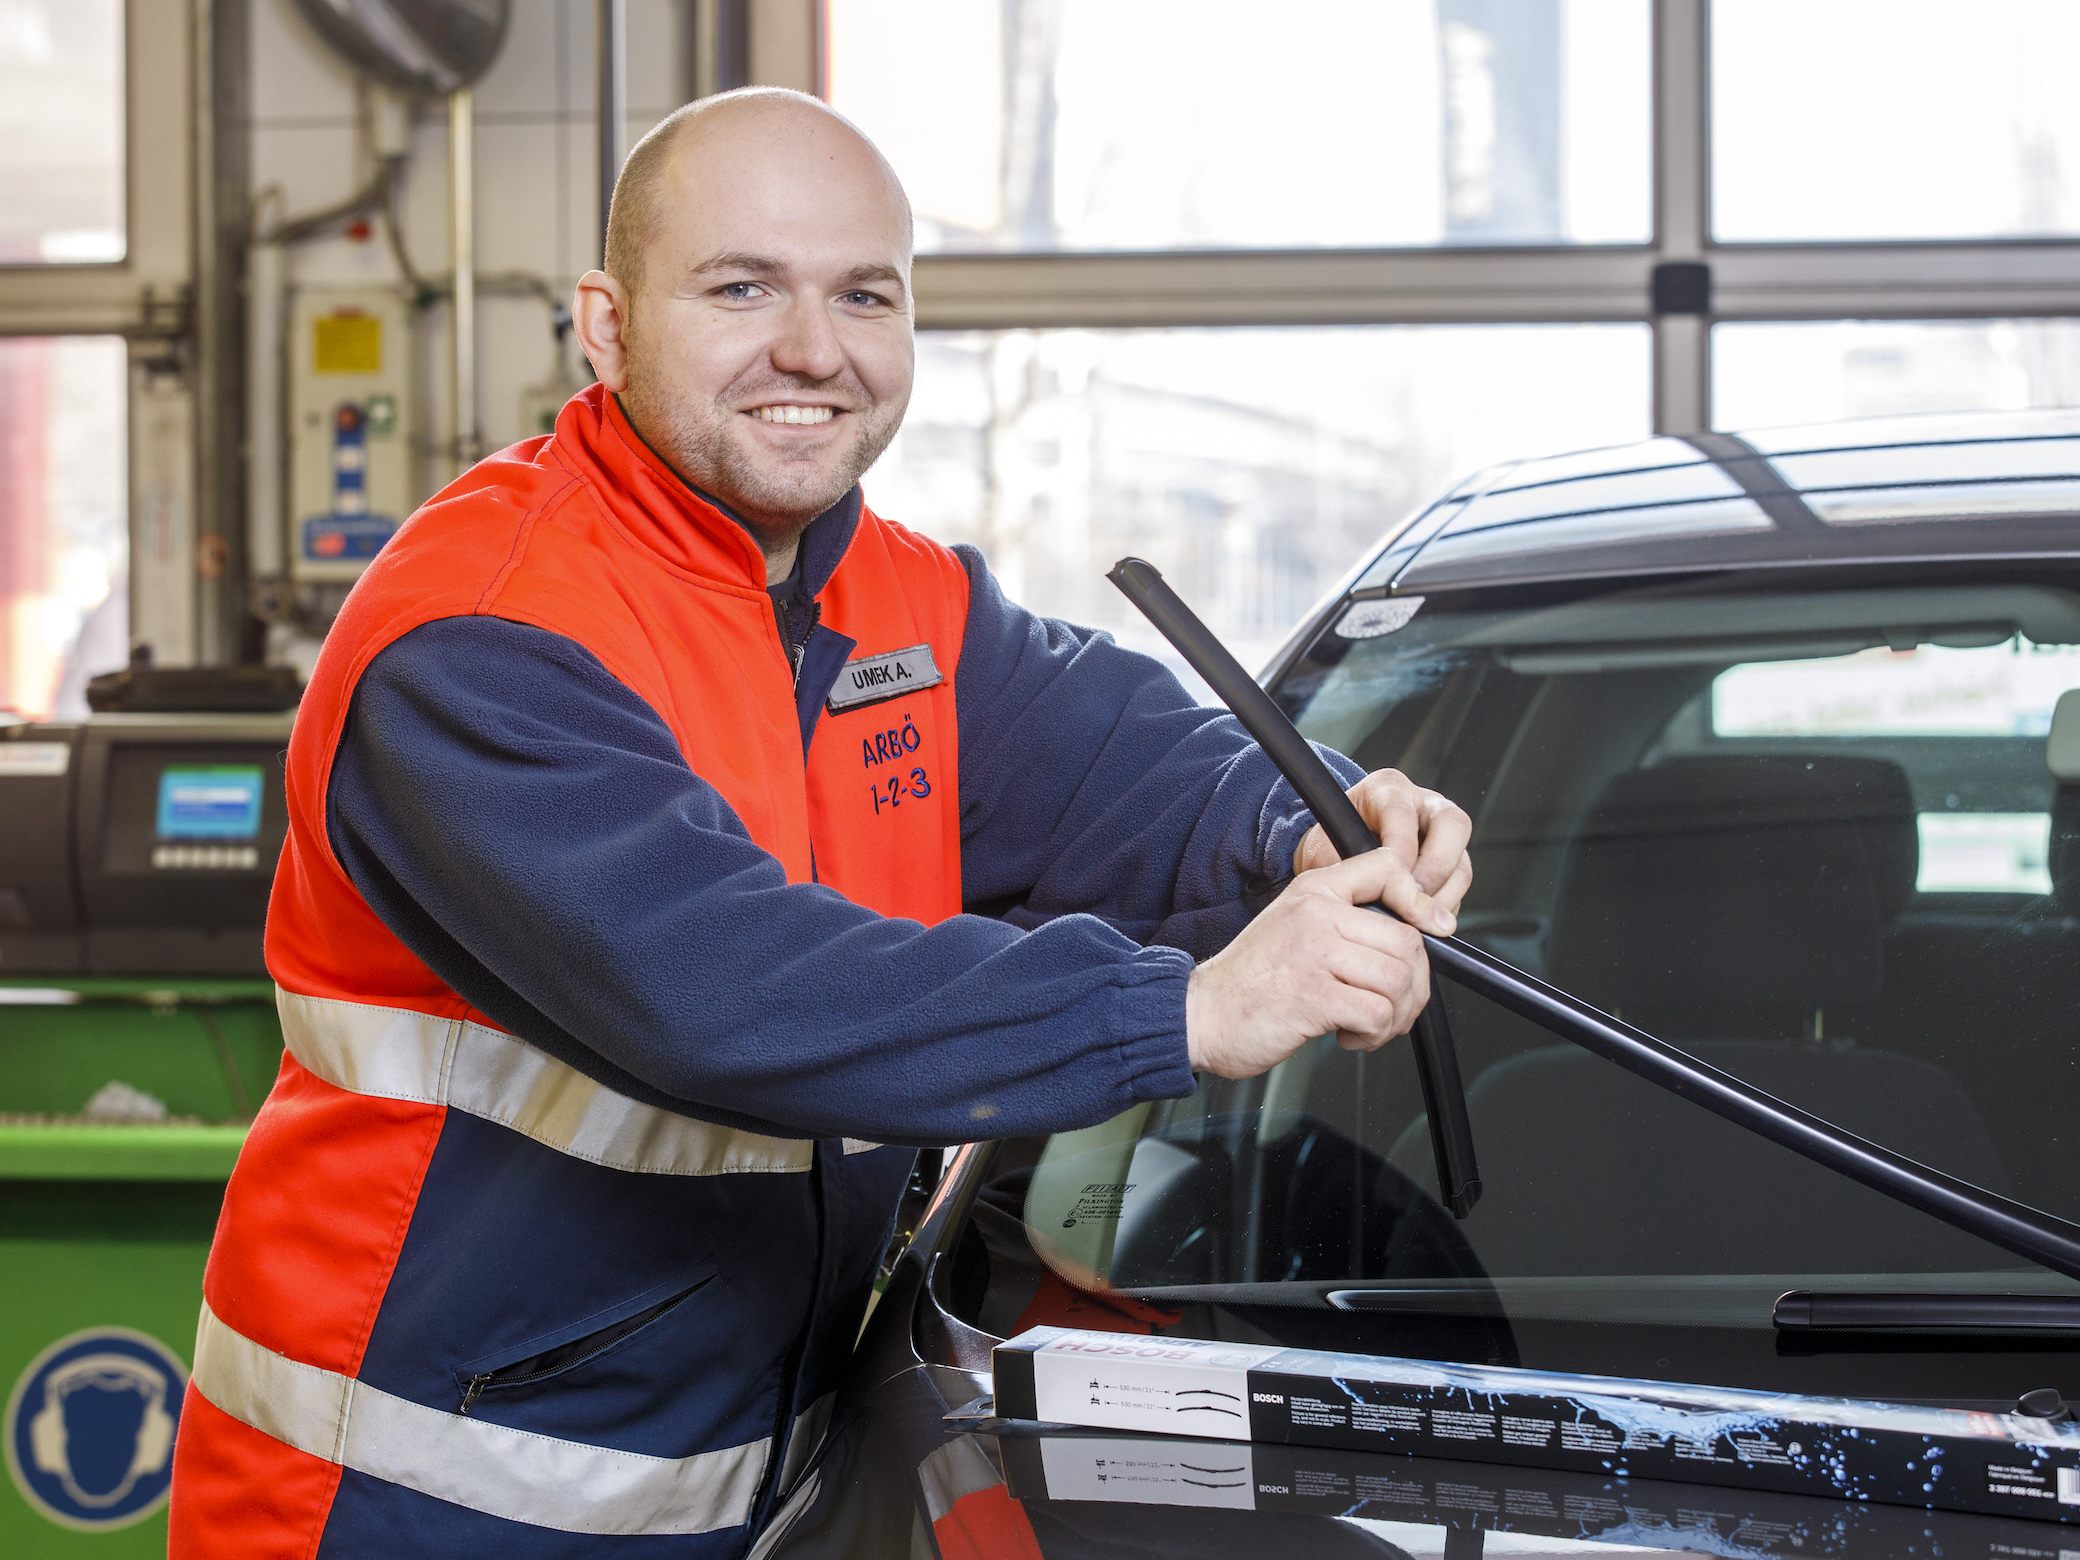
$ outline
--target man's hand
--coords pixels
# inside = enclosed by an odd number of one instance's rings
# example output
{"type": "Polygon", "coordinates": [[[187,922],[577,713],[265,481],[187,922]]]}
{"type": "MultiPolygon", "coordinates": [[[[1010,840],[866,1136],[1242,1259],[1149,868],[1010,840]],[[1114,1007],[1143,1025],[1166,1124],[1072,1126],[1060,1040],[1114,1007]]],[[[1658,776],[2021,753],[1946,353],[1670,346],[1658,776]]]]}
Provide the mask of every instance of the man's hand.
{"type": "Polygon", "coordinates": [[[1429,999],[1429,973],[1420,931],[1365,907],[1373,903],[1429,903],[1396,851],[1385,848],[1298,875],[1224,951],[1196,967],[1189,980],[1186,1004],[1188,1046],[1192,1068],[1229,1078],[1250,1077],[1278,1064],[1313,1037],[1334,1030],[1346,1050],[1372,1050],[1409,1029],[1429,999]]]}
{"type": "MultiPolygon", "coordinates": [[[[1346,793],[1383,844],[1409,872],[1391,882],[1380,902],[1399,917],[1437,935],[1450,935],[1473,876],[1467,848],[1471,832],[1470,816],[1439,793],[1417,786],[1398,770],[1388,769],[1369,773],[1346,793]]],[[[1302,840],[1293,857],[1296,874],[1331,865],[1339,859],[1319,823],[1302,840]]]]}

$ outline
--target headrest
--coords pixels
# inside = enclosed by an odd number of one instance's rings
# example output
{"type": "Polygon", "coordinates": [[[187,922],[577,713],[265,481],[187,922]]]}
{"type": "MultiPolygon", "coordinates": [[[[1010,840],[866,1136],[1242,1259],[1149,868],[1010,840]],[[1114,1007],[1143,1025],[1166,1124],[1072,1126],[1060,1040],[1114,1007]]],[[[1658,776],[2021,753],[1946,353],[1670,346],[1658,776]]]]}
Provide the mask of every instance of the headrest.
{"type": "Polygon", "coordinates": [[[1770,755],[1674,759],[1614,777],[1593,804],[1569,861],[1556,907],[1550,978],[1585,999],[1680,1037],[1765,1037],[1800,1033],[1814,1011],[1869,1000],[1882,981],[1884,927],[1912,887],[1917,861],[1914,818],[1903,772],[1883,760],[1770,755]]]}
{"type": "Polygon", "coordinates": [[[1764,758],[1755,762],[1781,762],[1801,769],[1843,801],[1840,820],[1856,831],[1874,880],[1881,919],[1888,923],[1906,906],[1916,891],[1920,862],[1919,825],[1907,773],[1899,763],[1882,758],[1833,755],[1788,755],[1778,759],[1764,758]]]}
{"type": "Polygon", "coordinates": [[[2056,701],[2046,744],[2046,764],[2057,786],[2052,807],[2049,847],[2049,870],[2058,907],[2069,915],[2080,915],[2080,689],[2068,689],[2056,701]]]}
{"type": "Polygon", "coordinates": [[[2058,908],[2067,915],[2080,916],[2080,785],[2062,785],[2055,794],[2052,808],[2049,847],[2049,870],[2058,908]]]}
{"type": "Polygon", "coordinates": [[[2046,765],[2060,787],[2080,785],[2080,689],[2069,689],[2062,693],[2055,704],[2046,744],[2046,765]]]}

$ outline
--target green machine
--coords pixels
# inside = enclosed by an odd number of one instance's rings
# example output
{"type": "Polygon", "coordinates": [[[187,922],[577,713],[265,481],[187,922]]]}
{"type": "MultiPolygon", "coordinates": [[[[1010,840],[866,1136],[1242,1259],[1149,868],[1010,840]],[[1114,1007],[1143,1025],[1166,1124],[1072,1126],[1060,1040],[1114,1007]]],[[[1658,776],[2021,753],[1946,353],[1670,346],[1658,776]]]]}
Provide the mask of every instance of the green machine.
{"type": "Polygon", "coordinates": [[[265,902],[286,826],[281,773],[291,714],[133,714],[99,714],[80,724],[0,726],[0,1384],[7,1477],[0,1480],[0,1554],[49,1557],[165,1554],[171,1453],[195,1334],[207,1246],[243,1133],[277,1068],[282,1045],[260,951],[265,902]]]}

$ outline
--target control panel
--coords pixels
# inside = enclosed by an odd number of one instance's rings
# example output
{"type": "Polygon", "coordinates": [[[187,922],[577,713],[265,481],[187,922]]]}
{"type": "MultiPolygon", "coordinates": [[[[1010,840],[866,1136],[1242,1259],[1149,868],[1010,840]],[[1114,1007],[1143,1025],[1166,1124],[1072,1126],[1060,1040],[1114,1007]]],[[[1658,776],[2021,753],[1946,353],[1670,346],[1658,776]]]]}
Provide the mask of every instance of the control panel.
{"type": "Polygon", "coordinates": [[[251,975],[262,973],[261,936],[272,876],[287,828],[282,772],[292,714],[98,715],[83,723],[0,727],[0,974],[251,975]]]}
{"type": "Polygon", "coordinates": [[[409,332],[405,301],[392,289],[305,289],[298,294],[291,320],[290,428],[291,574],[299,581],[351,581],[399,527],[411,507],[409,332]]]}

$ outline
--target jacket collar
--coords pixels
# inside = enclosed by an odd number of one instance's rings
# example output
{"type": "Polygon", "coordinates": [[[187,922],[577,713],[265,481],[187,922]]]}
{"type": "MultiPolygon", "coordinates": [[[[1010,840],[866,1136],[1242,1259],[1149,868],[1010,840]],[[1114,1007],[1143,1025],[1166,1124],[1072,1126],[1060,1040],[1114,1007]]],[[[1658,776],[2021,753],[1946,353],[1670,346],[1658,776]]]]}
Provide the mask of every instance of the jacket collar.
{"type": "MultiPolygon", "coordinates": [[[[591,486],[612,519],[639,544],[673,568],[736,587],[766,590],[765,555],[748,527],[721,502],[683,480],[633,427],[617,399],[596,382],[568,401],[557,419],[554,443],[567,464],[591,486]]],[[[857,529],[864,504],[856,483],[836,504],[809,524],[801,540],[801,582],[809,596],[819,594],[842,560],[857,529]]]]}

